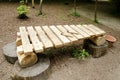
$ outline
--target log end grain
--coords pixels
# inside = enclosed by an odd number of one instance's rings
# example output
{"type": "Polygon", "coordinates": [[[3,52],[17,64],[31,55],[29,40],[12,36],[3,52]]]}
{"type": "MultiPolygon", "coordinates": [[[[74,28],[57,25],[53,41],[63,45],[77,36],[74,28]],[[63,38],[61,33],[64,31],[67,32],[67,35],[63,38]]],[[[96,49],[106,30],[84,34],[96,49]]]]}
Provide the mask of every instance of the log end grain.
{"type": "Polygon", "coordinates": [[[38,62],[34,65],[29,67],[24,68],[20,67],[19,63],[17,60],[16,63],[14,65],[12,77],[12,80],[38,80],[42,77],[43,78],[44,78],[43,75],[46,76],[48,75],[44,75],[45,71],[48,71],[50,65],[50,61],[49,58],[45,57],[47,58],[43,57],[39,57],[39,58],[38,62]],[[38,78],[39,78],[39,79],[36,79],[38,78]]]}
{"type": "Polygon", "coordinates": [[[3,47],[3,53],[5,57],[8,62],[14,64],[15,63],[17,59],[16,48],[16,42],[12,42],[8,44],[3,47]]]}

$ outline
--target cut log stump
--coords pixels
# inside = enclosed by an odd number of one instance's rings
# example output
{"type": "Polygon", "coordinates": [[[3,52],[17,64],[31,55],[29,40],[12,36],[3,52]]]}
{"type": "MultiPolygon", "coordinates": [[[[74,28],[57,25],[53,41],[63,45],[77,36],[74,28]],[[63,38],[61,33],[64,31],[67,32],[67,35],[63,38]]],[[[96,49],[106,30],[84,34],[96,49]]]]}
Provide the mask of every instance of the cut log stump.
{"type": "Polygon", "coordinates": [[[13,71],[13,75],[11,76],[12,80],[45,80],[47,78],[49,70],[50,62],[49,58],[45,57],[39,57],[39,58],[38,62],[34,65],[30,67],[24,68],[20,67],[19,63],[17,60],[16,63],[14,65],[13,71]]]}
{"type": "Polygon", "coordinates": [[[98,58],[105,54],[107,51],[108,43],[106,42],[102,45],[98,46],[94,44],[94,43],[89,40],[85,40],[84,44],[84,48],[88,50],[88,51],[94,58],[98,58]]]}
{"type": "Polygon", "coordinates": [[[102,45],[98,46],[97,46],[93,44],[89,44],[88,47],[89,45],[89,50],[92,55],[94,58],[98,58],[102,56],[107,52],[107,48],[108,46],[107,42],[102,45]]]}
{"type": "Polygon", "coordinates": [[[17,59],[16,48],[16,42],[12,42],[8,44],[3,47],[3,53],[7,61],[13,64],[15,63],[17,59]]]}

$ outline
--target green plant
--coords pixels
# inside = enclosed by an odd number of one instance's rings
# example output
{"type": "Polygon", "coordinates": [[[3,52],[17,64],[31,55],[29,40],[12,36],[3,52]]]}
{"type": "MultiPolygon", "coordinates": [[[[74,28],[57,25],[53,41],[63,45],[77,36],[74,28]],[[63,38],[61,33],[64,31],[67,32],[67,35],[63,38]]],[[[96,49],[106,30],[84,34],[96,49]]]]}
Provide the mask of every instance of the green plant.
{"type": "Polygon", "coordinates": [[[24,1],[22,0],[20,2],[20,6],[17,7],[17,13],[19,14],[19,18],[26,18],[27,17],[26,14],[27,14],[29,10],[29,6],[28,8],[25,4],[24,6],[24,1]]]}
{"type": "Polygon", "coordinates": [[[24,5],[20,5],[17,9],[17,11],[19,15],[23,14],[26,15],[28,13],[29,9],[28,7],[24,5]]]}
{"type": "Polygon", "coordinates": [[[79,50],[77,49],[73,51],[73,57],[76,57],[74,58],[85,60],[85,58],[89,56],[89,54],[85,49],[79,50]]]}

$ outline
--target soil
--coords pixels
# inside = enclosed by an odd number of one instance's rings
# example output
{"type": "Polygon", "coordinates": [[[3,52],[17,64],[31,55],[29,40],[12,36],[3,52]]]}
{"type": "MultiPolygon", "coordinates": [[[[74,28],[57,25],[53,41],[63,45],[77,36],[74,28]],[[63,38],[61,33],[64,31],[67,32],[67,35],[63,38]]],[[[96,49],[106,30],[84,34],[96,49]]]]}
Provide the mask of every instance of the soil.
{"type": "Polygon", "coordinates": [[[20,26],[34,26],[53,25],[78,24],[93,24],[99,27],[107,32],[107,34],[113,35],[116,39],[117,37],[117,41],[112,48],[109,48],[107,54],[99,58],[92,58],[91,56],[89,57],[85,60],[84,61],[75,59],[68,55],[63,55],[63,54],[56,56],[51,59],[51,69],[50,67],[51,72],[46,80],[120,80],[120,51],[119,53],[120,47],[120,38],[119,34],[120,30],[116,29],[113,29],[101,24],[97,24],[87,18],[82,16],[80,17],[76,17],[69,15],[71,13],[69,12],[72,8],[72,4],[66,5],[65,4],[61,2],[62,3],[51,2],[53,3],[44,3],[43,8],[44,15],[40,16],[34,16],[37,14],[38,10],[38,5],[35,6],[35,9],[30,8],[30,12],[28,14],[29,19],[22,20],[17,18],[18,14],[17,15],[16,8],[17,8],[19,4],[18,3],[6,2],[0,2],[0,45],[0,80],[11,80],[10,77],[10,76],[12,72],[13,65],[7,62],[4,57],[2,53],[3,53],[2,48],[5,44],[12,42],[16,40],[16,34],[19,29],[20,26]]]}

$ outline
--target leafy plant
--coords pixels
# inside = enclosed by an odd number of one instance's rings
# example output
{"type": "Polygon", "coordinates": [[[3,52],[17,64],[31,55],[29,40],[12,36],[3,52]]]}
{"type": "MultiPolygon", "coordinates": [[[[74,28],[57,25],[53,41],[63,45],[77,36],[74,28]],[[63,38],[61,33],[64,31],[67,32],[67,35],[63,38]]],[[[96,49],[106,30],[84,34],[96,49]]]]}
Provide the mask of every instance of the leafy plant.
{"type": "Polygon", "coordinates": [[[85,49],[81,50],[76,49],[76,50],[73,51],[73,57],[76,57],[74,58],[85,60],[85,58],[89,56],[89,54],[85,49]]]}
{"type": "Polygon", "coordinates": [[[26,15],[28,13],[29,9],[28,7],[24,5],[20,5],[17,9],[17,11],[19,15],[24,14],[26,15]]]}
{"type": "Polygon", "coordinates": [[[22,1],[24,0],[20,1],[20,5],[21,6],[17,7],[17,13],[18,13],[20,18],[26,18],[27,17],[26,13],[27,14],[29,10],[29,6],[28,8],[25,4],[24,6],[24,1],[22,1]]]}

